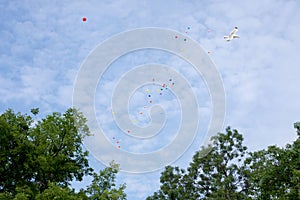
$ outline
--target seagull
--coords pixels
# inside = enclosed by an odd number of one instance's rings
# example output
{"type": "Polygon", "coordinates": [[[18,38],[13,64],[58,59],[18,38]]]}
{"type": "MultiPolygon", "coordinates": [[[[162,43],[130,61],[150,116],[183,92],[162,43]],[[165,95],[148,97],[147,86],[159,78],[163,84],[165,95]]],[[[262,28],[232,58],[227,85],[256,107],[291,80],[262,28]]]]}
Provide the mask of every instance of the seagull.
{"type": "Polygon", "coordinates": [[[224,40],[225,38],[227,42],[228,40],[228,42],[232,40],[234,38],[241,38],[237,35],[236,34],[238,30],[238,27],[235,27],[228,36],[224,36],[224,40]]]}

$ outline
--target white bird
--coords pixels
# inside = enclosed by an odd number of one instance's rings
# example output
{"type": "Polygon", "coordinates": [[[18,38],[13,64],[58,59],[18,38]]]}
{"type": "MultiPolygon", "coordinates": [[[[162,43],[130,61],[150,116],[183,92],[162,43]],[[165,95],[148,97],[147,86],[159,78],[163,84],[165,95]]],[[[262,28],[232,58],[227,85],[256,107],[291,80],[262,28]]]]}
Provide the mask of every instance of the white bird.
{"type": "Polygon", "coordinates": [[[234,38],[241,38],[237,35],[236,34],[238,30],[238,27],[235,27],[228,36],[224,36],[224,40],[225,38],[227,42],[228,40],[228,42],[232,40],[234,38]]]}

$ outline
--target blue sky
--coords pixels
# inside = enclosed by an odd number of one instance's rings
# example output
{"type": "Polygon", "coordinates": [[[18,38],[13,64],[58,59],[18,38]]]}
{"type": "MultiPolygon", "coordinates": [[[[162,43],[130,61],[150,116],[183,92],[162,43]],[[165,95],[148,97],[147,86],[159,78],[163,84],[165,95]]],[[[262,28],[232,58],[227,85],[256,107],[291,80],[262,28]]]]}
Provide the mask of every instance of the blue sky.
{"type": "MultiPolygon", "coordinates": [[[[300,41],[299,37],[300,5],[298,1],[255,0],[251,1],[158,1],[62,1],[0,1],[0,113],[11,107],[16,111],[29,112],[32,107],[39,107],[42,115],[48,114],[54,111],[63,111],[72,105],[74,82],[82,64],[89,54],[100,44],[114,35],[136,28],[157,27],[175,30],[198,42],[204,50],[212,52],[208,56],[212,59],[222,78],[226,96],[226,116],[224,126],[229,125],[243,133],[246,145],[252,150],[261,149],[274,144],[283,146],[297,137],[292,123],[300,120],[299,88],[300,84],[300,41]],[[238,25],[240,38],[229,43],[224,40],[223,36],[229,33],[234,27],[238,25]],[[81,17],[86,17],[87,21],[83,22],[81,17]]],[[[211,116],[211,105],[209,95],[204,82],[187,64],[172,55],[159,51],[146,50],[121,57],[104,74],[95,92],[97,119],[107,133],[107,138],[114,143],[111,132],[114,120],[105,115],[109,110],[110,91],[115,87],[112,83],[134,66],[154,62],[173,66],[179,73],[184,74],[195,92],[202,116],[199,121],[200,129],[191,148],[174,165],[186,167],[193,153],[201,143],[211,116]]],[[[133,174],[119,173],[118,182],[127,182],[128,199],[142,199],[157,189],[159,185],[159,171],[145,174],[133,174]]],[[[129,101],[132,117],[141,125],[149,123],[145,92],[150,86],[141,86],[129,101]],[[136,109],[146,106],[145,111],[136,109]],[[145,115],[138,114],[143,111],[145,115]]],[[[161,147],[161,143],[173,140],[169,134],[152,142],[128,141],[116,130],[115,135],[122,143],[122,150],[139,152],[144,151],[152,151],[161,147]]],[[[173,93],[168,93],[163,97],[157,96],[172,123],[166,124],[171,130],[179,119],[176,115],[179,105],[173,93]]],[[[91,163],[96,168],[104,167],[101,163],[91,157],[91,163]]],[[[81,183],[75,183],[78,188],[81,183]]]]}

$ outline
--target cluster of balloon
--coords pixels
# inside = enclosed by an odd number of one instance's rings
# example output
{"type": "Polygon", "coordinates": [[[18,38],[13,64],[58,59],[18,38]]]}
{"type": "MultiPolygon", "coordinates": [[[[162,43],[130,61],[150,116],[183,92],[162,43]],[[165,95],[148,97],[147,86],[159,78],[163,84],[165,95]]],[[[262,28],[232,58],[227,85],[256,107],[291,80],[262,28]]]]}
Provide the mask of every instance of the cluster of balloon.
{"type": "MultiPolygon", "coordinates": [[[[168,83],[163,83],[160,85],[160,89],[155,90],[159,93],[160,97],[161,96],[163,95],[163,91],[166,90],[168,90],[168,87],[171,87],[175,85],[175,83],[174,83],[172,78],[170,78],[168,79],[169,83],[167,84],[168,83]]],[[[155,97],[155,95],[153,96],[150,89],[146,87],[145,92],[148,98],[148,103],[150,104],[149,107],[151,107],[151,106],[153,102],[153,97],[155,97]]],[[[145,113],[144,112],[140,110],[138,113],[140,117],[141,116],[145,113]]],[[[137,119],[135,118],[134,117],[132,121],[135,123],[137,122],[137,119]]],[[[146,104],[145,106],[144,104],[143,109],[147,109],[148,107],[146,104]]],[[[117,141],[118,146],[116,147],[120,148],[120,144],[119,146],[120,141],[117,141]]],[[[129,134],[132,132],[129,130],[127,130],[127,133],[129,134]]],[[[155,80],[153,77],[152,82],[155,82],[155,80]]],[[[113,137],[113,140],[115,140],[115,137],[113,137]]],[[[113,114],[115,113],[113,112],[112,112],[113,114]]]]}
{"type": "MultiPolygon", "coordinates": [[[[179,36],[177,35],[175,35],[175,39],[179,39],[179,36]]],[[[182,38],[184,39],[182,40],[186,42],[188,40],[186,38],[182,38]]]]}
{"type": "MultiPolygon", "coordinates": [[[[190,29],[191,29],[190,26],[188,26],[185,31],[186,34],[188,34],[190,29]]],[[[177,35],[175,35],[175,39],[179,39],[179,36],[177,35]]],[[[184,39],[182,40],[186,42],[188,40],[186,38],[182,38],[184,39]]]]}
{"type": "Polygon", "coordinates": [[[188,35],[190,28],[190,27],[189,25],[186,29],[185,33],[187,33],[188,35]]]}
{"type": "MultiPolygon", "coordinates": [[[[210,33],[211,33],[211,29],[208,29],[207,32],[210,33]]],[[[209,51],[206,53],[210,54],[213,52],[209,51]]]]}
{"type": "Polygon", "coordinates": [[[117,148],[120,149],[121,148],[120,143],[120,141],[116,139],[116,137],[111,138],[115,141],[113,142],[117,144],[117,148]]]}
{"type": "MultiPolygon", "coordinates": [[[[112,137],[113,140],[116,145],[117,143],[117,148],[120,149],[121,147],[120,145],[120,141],[116,139],[115,135],[114,137],[112,137]]],[[[115,113],[116,112],[112,111],[112,115],[115,115],[115,113]]]]}
{"type": "MultiPolygon", "coordinates": [[[[161,95],[163,94],[163,90],[167,90],[168,88],[168,86],[174,86],[175,84],[172,80],[172,78],[170,78],[168,84],[165,83],[161,84],[160,90],[156,90],[160,93],[158,94],[161,95]]],[[[152,97],[150,89],[146,88],[148,89],[145,90],[147,94],[146,94],[149,100],[147,101],[150,103],[150,107],[152,105],[153,101],[153,97],[152,97]]],[[[117,137],[113,137],[114,143],[118,144],[117,145],[117,148],[121,149],[120,141],[115,138],[117,137]]],[[[187,26],[185,32],[187,34],[189,34],[189,32],[191,29],[191,27],[189,26],[187,26]]],[[[86,17],[82,17],[82,21],[85,22],[87,21],[87,19],[86,17]]],[[[182,39],[185,43],[187,40],[187,38],[183,37],[182,39]]],[[[175,39],[179,39],[179,36],[177,35],[175,35],[175,39]]],[[[209,54],[213,53],[211,51],[207,51],[208,55],[209,54]]],[[[211,29],[208,29],[207,32],[210,33],[211,33],[211,29]]],[[[143,115],[143,112],[141,111],[138,112],[140,113],[138,114],[143,115]]],[[[127,133],[129,134],[132,132],[129,130],[127,130],[127,133]]],[[[133,122],[136,123],[136,119],[134,117],[133,122]]],[[[181,52],[185,51],[183,50],[185,49],[181,48],[181,52]]],[[[152,81],[155,82],[155,80],[153,77],[152,81]]],[[[147,108],[146,104],[144,107],[145,108],[147,108]]],[[[116,113],[112,112],[113,115],[116,113]]]]}

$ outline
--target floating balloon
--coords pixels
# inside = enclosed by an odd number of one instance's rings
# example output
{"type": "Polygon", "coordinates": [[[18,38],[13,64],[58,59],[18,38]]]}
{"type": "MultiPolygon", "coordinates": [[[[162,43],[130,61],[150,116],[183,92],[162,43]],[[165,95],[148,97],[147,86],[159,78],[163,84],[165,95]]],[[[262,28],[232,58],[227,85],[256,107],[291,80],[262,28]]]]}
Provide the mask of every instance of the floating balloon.
{"type": "Polygon", "coordinates": [[[86,22],[87,20],[86,16],[85,18],[84,16],[82,19],[83,22],[86,22]]]}
{"type": "Polygon", "coordinates": [[[188,26],[186,31],[184,32],[187,33],[188,33],[188,30],[190,30],[190,27],[188,26]]]}
{"type": "MultiPolygon", "coordinates": [[[[93,51],[81,66],[74,84],[73,97],[73,106],[79,108],[84,114],[88,120],[88,124],[94,137],[87,137],[84,141],[84,145],[96,159],[108,166],[112,159],[121,165],[121,171],[132,173],[145,173],[160,169],[167,165],[171,164],[180,158],[190,146],[198,132],[199,108],[198,103],[194,96],[192,88],[179,73],[173,72],[177,87],[174,87],[174,93],[180,104],[181,118],[181,122],[175,138],[163,148],[153,152],[140,154],[123,151],[118,151],[117,145],[106,144],[105,134],[96,117],[95,105],[95,91],[102,75],[109,67],[110,63],[125,54],[137,49],[146,49],[150,48],[162,50],[175,54],[181,57],[189,57],[192,59],[187,60],[204,79],[211,95],[212,103],[212,119],[204,139],[208,138],[222,129],[225,113],[225,106],[224,89],[218,73],[206,52],[194,40],[190,40],[184,44],[186,49],[187,55],[180,55],[179,51],[180,49],[179,44],[174,44],[174,39],[175,35],[179,36],[182,42],[185,36],[175,31],[155,28],[145,28],[125,32],[106,40],[93,51]],[[181,93],[180,89],[186,91],[181,93]]],[[[154,123],[146,127],[133,126],[128,114],[128,109],[124,104],[124,100],[129,100],[132,93],[143,85],[148,83],[153,78],[153,74],[157,72],[157,81],[168,80],[167,75],[161,75],[163,71],[169,73],[171,68],[158,64],[149,64],[130,71],[118,83],[111,98],[112,106],[116,111],[115,122],[120,130],[127,132],[128,129],[132,130],[132,136],[148,139],[153,136],[157,129],[164,126],[164,121],[160,123],[166,116],[157,116],[163,109],[158,106],[153,106],[153,119],[154,123]],[[134,78],[143,71],[143,78],[134,78]],[[125,89],[123,83],[128,83],[125,89]]]]}

